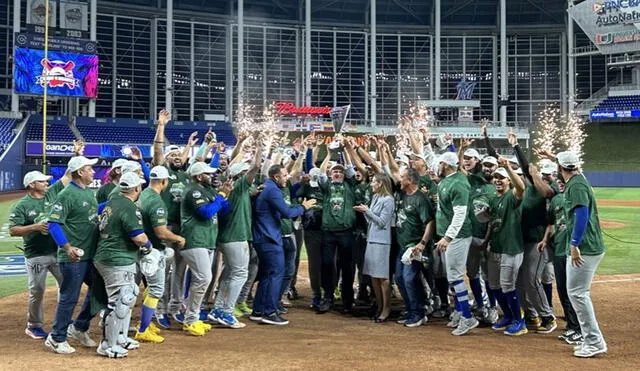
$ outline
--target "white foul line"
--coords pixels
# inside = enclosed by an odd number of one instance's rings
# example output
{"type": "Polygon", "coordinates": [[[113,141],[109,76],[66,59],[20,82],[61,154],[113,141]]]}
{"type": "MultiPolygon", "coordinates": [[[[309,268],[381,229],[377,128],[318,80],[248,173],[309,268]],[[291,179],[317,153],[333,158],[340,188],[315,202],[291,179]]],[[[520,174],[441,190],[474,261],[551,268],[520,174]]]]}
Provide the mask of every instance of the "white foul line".
{"type": "Polygon", "coordinates": [[[631,282],[640,281],[640,278],[629,278],[627,279],[622,279],[604,280],[600,280],[594,281],[591,283],[612,283],[627,282],[631,282]]]}

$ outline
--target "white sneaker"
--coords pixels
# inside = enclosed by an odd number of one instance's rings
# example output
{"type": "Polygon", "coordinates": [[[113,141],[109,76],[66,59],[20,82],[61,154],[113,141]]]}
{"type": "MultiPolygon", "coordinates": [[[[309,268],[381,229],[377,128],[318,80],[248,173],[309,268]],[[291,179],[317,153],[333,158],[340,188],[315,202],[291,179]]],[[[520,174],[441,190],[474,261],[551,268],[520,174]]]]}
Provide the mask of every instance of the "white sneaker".
{"type": "Polygon", "coordinates": [[[457,336],[461,336],[466,334],[471,330],[479,325],[479,321],[474,317],[470,317],[472,318],[462,318],[459,322],[459,324],[457,328],[452,331],[452,335],[457,336]]]}
{"type": "Polygon", "coordinates": [[[458,327],[459,324],[461,319],[461,313],[457,311],[454,311],[450,316],[450,322],[448,322],[446,326],[451,328],[455,328],[458,327]]]}
{"type": "Polygon", "coordinates": [[[580,349],[574,351],[574,356],[581,358],[588,358],[593,357],[599,354],[607,353],[607,348],[606,343],[602,342],[601,344],[595,346],[593,345],[585,345],[587,344],[582,345],[580,349]]]}
{"type": "Polygon", "coordinates": [[[497,308],[489,308],[488,311],[486,319],[487,322],[492,325],[496,323],[498,323],[497,322],[499,318],[499,314],[497,308]]]}
{"type": "Polygon", "coordinates": [[[421,326],[422,325],[425,323],[425,317],[424,317],[414,322],[407,322],[403,325],[406,327],[412,328],[421,326]]]}
{"type": "Polygon", "coordinates": [[[87,333],[88,332],[83,332],[76,329],[73,324],[68,326],[67,335],[69,337],[79,342],[85,347],[96,347],[97,343],[91,339],[87,333]]]}
{"type": "Polygon", "coordinates": [[[45,341],[45,346],[54,352],[60,354],[70,354],[75,352],[75,349],[69,345],[70,344],[66,341],[62,342],[59,343],[52,339],[52,337],[50,333],[45,341]]]}
{"type": "Polygon", "coordinates": [[[128,351],[120,346],[117,345],[113,347],[109,347],[107,343],[103,341],[97,348],[97,354],[110,358],[122,358],[127,357],[128,351]]]}
{"type": "Polygon", "coordinates": [[[123,342],[119,342],[119,346],[127,350],[132,350],[140,348],[140,343],[136,340],[132,338],[128,337],[126,337],[126,338],[123,342]]]}

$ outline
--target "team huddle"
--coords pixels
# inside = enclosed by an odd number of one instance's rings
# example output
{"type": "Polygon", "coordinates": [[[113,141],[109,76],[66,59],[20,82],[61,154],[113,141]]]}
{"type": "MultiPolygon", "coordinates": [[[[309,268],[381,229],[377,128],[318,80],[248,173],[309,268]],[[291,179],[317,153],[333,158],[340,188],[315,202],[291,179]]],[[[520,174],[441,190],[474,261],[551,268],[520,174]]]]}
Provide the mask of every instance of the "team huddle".
{"type": "Polygon", "coordinates": [[[433,144],[427,129],[410,129],[394,146],[382,135],[357,138],[340,135],[329,145],[317,132],[290,142],[272,135],[241,133],[231,154],[210,130],[197,150],[195,134],[184,148],[165,144],[164,129],[171,117],[168,111],[159,112],[151,170],[135,147],[128,159],[113,161],[108,181],[96,192],[90,189],[97,159],[84,158],[82,142],[77,144],[64,176],[49,187],[51,177],[36,171],[25,174],[24,185],[29,193],[15,205],[10,215],[10,235],[23,237],[29,285],[27,334],[58,354],[74,353],[68,337],[110,359],[125,357],[142,342],[163,343],[162,331],[178,323],[187,335],[204,336],[216,324],[236,329],[247,327],[240,317],[268,325],[285,326],[290,300],[297,299],[296,278],[302,246],[306,248],[312,297],[310,307],[320,314],[336,309],[348,316],[356,302],[371,302],[370,315],[375,324],[387,322],[391,314],[391,296],[398,291],[405,307],[398,323],[412,329],[426,324],[429,317],[446,318],[454,336],[463,336],[482,324],[510,336],[555,332],[557,325],[551,301],[554,281],[567,325],[559,339],[574,346],[575,357],[590,357],[607,352],[590,297],[591,282],[605,251],[594,197],[577,153],[535,151],[540,160],[539,168],[529,162],[513,131],[507,136],[515,157],[500,157],[489,140],[486,123],[482,129],[487,155],[481,157],[472,140],[462,139],[457,149],[450,137],[439,137],[433,144]],[[44,332],[43,297],[47,271],[58,281],[59,296],[51,333],[44,332]],[[94,317],[99,316],[103,337],[97,344],[87,333],[94,317]],[[84,282],[88,289],[77,318],[71,321],[84,282]],[[140,323],[130,324],[135,303],[141,302],[140,323]]]}

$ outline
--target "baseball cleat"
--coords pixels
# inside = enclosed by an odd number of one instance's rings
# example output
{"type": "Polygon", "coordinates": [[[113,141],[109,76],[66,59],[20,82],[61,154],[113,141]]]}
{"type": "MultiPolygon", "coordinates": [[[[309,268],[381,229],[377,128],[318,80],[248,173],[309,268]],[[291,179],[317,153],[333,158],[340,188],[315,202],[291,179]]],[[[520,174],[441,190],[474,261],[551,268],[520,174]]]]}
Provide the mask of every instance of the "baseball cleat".
{"type": "Polygon", "coordinates": [[[246,327],[246,324],[243,323],[239,321],[232,315],[228,313],[223,313],[222,317],[217,321],[222,325],[226,326],[233,329],[240,329],[246,327]]]}
{"type": "Polygon", "coordinates": [[[222,316],[223,312],[221,308],[213,308],[209,313],[207,317],[210,321],[215,322],[219,322],[219,320],[222,316]]]}
{"type": "Polygon", "coordinates": [[[173,313],[172,316],[175,321],[179,323],[183,324],[185,319],[184,315],[181,313],[173,313]]]}
{"type": "Polygon", "coordinates": [[[246,302],[242,302],[244,303],[239,303],[234,307],[239,310],[244,314],[242,315],[249,315],[252,313],[252,309],[248,306],[246,302]]]}
{"type": "Polygon", "coordinates": [[[584,345],[579,349],[574,351],[574,356],[581,358],[588,358],[593,357],[597,355],[607,353],[608,350],[606,345],[603,341],[601,344],[595,345],[584,345]]]}
{"type": "Polygon", "coordinates": [[[505,335],[512,336],[520,336],[528,333],[528,331],[525,320],[518,320],[513,322],[511,326],[507,328],[504,332],[505,335]]]}
{"type": "Polygon", "coordinates": [[[148,327],[149,330],[157,335],[159,335],[161,333],[161,329],[154,324],[155,323],[151,322],[148,327]]]}
{"type": "Polygon", "coordinates": [[[488,311],[486,319],[485,319],[487,323],[492,325],[496,323],[497,323],[499,316],[497,308],[488,308],[488,311]]]}
{"type": "Polygon", "coordinates": [[[212,329],[212,325],[206,323],[202,321],[197,321],[196,324],[200,327],[206,332],[210,331],[212,329]]]}
{"type": "Polygon", "coordinates": [[[202,321],[208,320],[207,319],[207,318],[209,311],[205,309],[202,309],[199,314],[199,320],[202,321]]]}
{"type": "Polygon", "coordinates": [[[38,327],[29,327],[25,329],[25,334],[32,338],[33,339],[43,339],[47,338],[48,334],[48,333],[43,330],[42,328],[38,327]]]}
{"type": "Polygon", "coordinates": [[[198,336],[204,336],[205,332],[204,328],[203,328],[196,323],[198,322],[195,322],[190,325],[186,324],[187,323],[183,324],[183,331],[185,331],[191,335],[198,336]]]}
{"type": "MultiPolygon", "coordinates": [[[[124,341],[118,343],[118,345],[125,349],[130,350],[138,349],[140,347],[140,343],[136,340],[132,338],[128,337],[124,337],[124,341]]],[[[119,338],[119,342],[120,340],[122,338],[119,338]]]]}
{"type": "Polygon", "coordinates": [[[156,321],[159,327],[163,328],[164,329],[168,329],[171,327],[171,323],[168,315],[166,314],[161,314],[156,316],[156,321]]]}
{"type": "Polygon", "coordinates": [[[526,321],[526,327],[531,330],[537,330],[542,324],[542,322],[540,318],[538,317],[534,317],[530,318],[527,318],[526,321]]]}
{"type": "Polygon", "coordinates": [[[118,345],[113,347],[109,347],[105,340],[97,348],[97,354],[110,358],[123,358],[128,356],[128,351],[120,346],[118,345]]]}
{"type": "Polygon", "coordinates": [[[472,318],[461,318],[457,327],[457,328],[452,331],[452,335],[457,336],[461,336],[466,334],[470,331],[475,328],[479,325],[479,321],[474,317],[470,317],[472,318]]]}
{"type": "Polygon", "coordinates": [[[568,337],[565,340],[566,343],[572,345],[579,345],[583,344],[584,340],[583,336],[579,332],[575,332],[568,337]]]}
{"type": "Polygon", "coordinates": [[[541,325],[536,331],[537,333],[546,334],[553,332],[557,327],[557,323],[555,318],[554,316],[550,316],[550,317],[543,318],[542,321],[541,325]]]}
{"type": "Polygon", "coordinates": [[[450,316],[450,321],[445,325],[448,327],[453,328],[457,328],[460,322],[461,318],[462,317],[460,312],[456,311],[454,311],[450,316]]]}
{"type": "Polygon", "coordinates": [[[61,354],[70,354],[75,352],[75,348],[71,347],[67,341],[61,342],[57,342],[52,338],[51,334],[49,334],[44,344],[49,349],[56,353],[61,354]]]}
{"type": "Polygon", "coordinates": [[[134,339],[140,342],[153,343],[161,343],[165,341],[165,339],[161,336],[155,333],[149,328],[147,328],[144,332],[140,333],[138,330],[136,333],[134,339]]]}
{"type": "Polygon", "coordinates": [[[244,316],[244,314],[240,309],[238,305],[236,304],[234,307],[233,312],[233,316],[239,318],[243,316],[244,316]]]}
{"type": "Polygon", "coordinates": [[[559,340],[567,341],[565,340],[568,338],[575,333],[575,331],[570,329],[568,329],[560,335],[558,337],[559,340]]]}
{"type": "Polygon", "coordinates": [[[77,330],[73,324],[68,326],[67,332],[67,336],[81,343],[85,347],[96,347],[97,343],[90,338],[86,331],[85,332],[77,330]]]}

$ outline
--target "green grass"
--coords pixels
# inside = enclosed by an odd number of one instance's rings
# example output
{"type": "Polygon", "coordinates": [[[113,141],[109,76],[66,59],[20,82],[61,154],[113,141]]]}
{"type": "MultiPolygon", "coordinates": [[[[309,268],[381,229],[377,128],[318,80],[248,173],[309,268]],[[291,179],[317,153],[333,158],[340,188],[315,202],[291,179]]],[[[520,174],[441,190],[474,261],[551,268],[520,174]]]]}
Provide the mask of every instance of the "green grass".
{"type": "Polygon", "coordinates": [[[638,146],[636,141],[640,138],[640,125],[634,124],[607,124],[589,123],[586,127],[586,132],[588,136],[585,142],[584,151],[585,170],[592,171],[640,171],[640,146],[638,146]]]}
{"type": "Polygon", "coordinates": [[[596,199],[603,200],[640,200],[640,188],[612,188],[602,187],[600,188],[594,188],[594,192],[596,199]]]}

